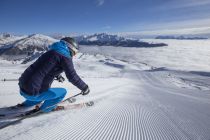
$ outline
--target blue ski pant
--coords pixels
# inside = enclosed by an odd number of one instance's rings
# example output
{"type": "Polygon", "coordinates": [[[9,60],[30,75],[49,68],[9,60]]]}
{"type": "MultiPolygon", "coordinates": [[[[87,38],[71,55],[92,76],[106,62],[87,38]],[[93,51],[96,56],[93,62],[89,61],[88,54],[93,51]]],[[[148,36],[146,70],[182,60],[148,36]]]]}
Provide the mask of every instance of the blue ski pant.
{"type": "Polygon", "coordinates": [[[26,99],[23,103],[24,105],[28,107],[36,105],[42,102],[43,102],[43,103],[40,108],[43,112],[49,112],[55,108],[56,108],[57,104],[63,100],[67,92],[66,89],[62,88],[50,88],[45,92],[43,92],[38,95],[34,96],[31,96],[21,91],[20,92],[21,95],[26,99]]]}

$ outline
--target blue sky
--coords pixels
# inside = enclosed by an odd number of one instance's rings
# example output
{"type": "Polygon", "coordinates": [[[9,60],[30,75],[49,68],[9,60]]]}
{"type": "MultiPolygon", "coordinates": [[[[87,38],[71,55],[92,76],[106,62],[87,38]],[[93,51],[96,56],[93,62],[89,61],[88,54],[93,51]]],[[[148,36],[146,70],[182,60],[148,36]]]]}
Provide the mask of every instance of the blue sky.
{"type": "Polygon", "coordinates": [[[190,32],[194,33],[203,32],[210,32],[210,0],[0,0],[0,16],[1,20],[0,25],[0,32],[9,32],[17,34],[23,34],[42,33],[46,34],[57,33],[63,33],[67,34],[72,33],[94,33],[99,32],[122,33],[143,33],[148,34],[157,33],[165,33],[190,32]]]}

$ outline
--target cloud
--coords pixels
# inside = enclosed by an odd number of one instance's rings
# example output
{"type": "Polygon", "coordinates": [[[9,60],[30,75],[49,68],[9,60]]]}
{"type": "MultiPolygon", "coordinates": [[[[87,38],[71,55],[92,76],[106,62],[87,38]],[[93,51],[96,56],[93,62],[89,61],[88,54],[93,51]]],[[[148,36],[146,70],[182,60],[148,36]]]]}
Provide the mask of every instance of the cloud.
{"type": "Polygon", "coordinates": [[[105,0],[97,0],[96,3],[97,1],[97,6],[102,6],[104,4],[105,0]]]}
{"type": "Polygon", "coordinates": [[[184,0],[186,1],[180,0],[175,0],[165,3],[158,7],[156,8],[160,10],[160,9],[165,10],[172,9],[170,10],[174,9],[178,9],[195,7],[201,7],[203,6],[210,5],[210,0],[184,0]]]}
{"type": "Polygon", "coordinates": [[[206,34],[210,34],[210,19],[196,19],[198,20],[193,20],[179,21],[166,23],[142,25],[140,26],[144,27],[144,29],[138,30],[131,32],[125,32],[121,34],[130,35],[190,35],[188,34],[193,35],[206,34]]]}
{"type": "Polygon", "coordinates": [[[209,35],[210,33],[210,26],[208,27],[192,28],[182,28],[172,29],[156,30],[139,31],[137,32],[128,32],[120,33],[120,35],[127,36],[150,36],[167,35],[205,35],[205,34],[209,35]]]}
{"type": "Polygon", "coordinates": [[[179,5],[179,7],[184,8],[188,7],[201,6],[210,4],[210,1],[208,0],[199,0],[201,1],[197,0],[188,0],[184,3],[179,5]]]}
{"type": "Polygon", "coordinates": [[[210,26],[208,27],[192,28],[182,28],[172,29],[156,30],[146,31],[138,32],[139,34],[148,35],[187,35],[192,34],[190,35],[202,34],[206,34],[210,33],[210,26]]]}

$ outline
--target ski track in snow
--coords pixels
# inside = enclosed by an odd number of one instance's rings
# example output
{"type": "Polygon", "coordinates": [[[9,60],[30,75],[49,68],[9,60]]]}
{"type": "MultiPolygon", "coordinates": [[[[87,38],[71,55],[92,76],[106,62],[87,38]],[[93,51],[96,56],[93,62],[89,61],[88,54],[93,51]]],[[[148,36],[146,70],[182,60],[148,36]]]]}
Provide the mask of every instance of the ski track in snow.
{"type": "MultiPolygon", "coordinates": [[[[208,83],[201,85],[206,88],[192,88],[193,83],[183,87],[177,85],[176,80],[180,80],[186,72],[166,71],[152,71],[149,65],[129,63],[110,58],[108,59],[101,56],[84,55],[78,58],[82,61],[80,62],[76,60],[76,68],[80,67],[83,63],[91,62],[89,66],[79,69],[79,72],[90,85],[91,89],[90,95],[83,97],[78,97],[76,102],[91,101],[95,101],[94,106],[90,107],[50,113],[27,119],[16,125],[5,128],[0,131],[0,140],[29,140],[49,140],[89,139],[94,140],[106,139],[121,140],[210,140],[210,92],[208,83]],[[106,69],[104,77],[100,78],[101,73],[91,73],[94,69],[102,70],[106,69]],[[90,75],[87,75],[89,71],[90,75]]],[[[23,99],[17,95],[18,91],[10,95],[4,94],[7,90],[5,89],[0,91],[0,95],[1,107],[15,104],[23,99]],[[7,102],[2,100],[13,98],[14,100],[7,102]]],[[[188,78],[192,83],[195,79],[200,78],[206,81],[210,82],[209,77],[192,74],[186,78],[188,78]]],[[[8,90],[10,92],[16,88],[17,82],[10,82],[9,85],[1,84],[1,88],[8,86],[13,88],[8,90]]],[[[68,82],[64,83],[68,91],[75,92],[78,90],[72,86],[67,88],[68,82]]],[[[16,76],[20,73],[10,73],[9,77],[16,76]]],[[[55,82],[54,86],[63,86],[55,82]]],[[[11,66],[8,70],[12,71],[11,66]]],[[[4,72],[7,70],[3,67],[4,72]]]]}

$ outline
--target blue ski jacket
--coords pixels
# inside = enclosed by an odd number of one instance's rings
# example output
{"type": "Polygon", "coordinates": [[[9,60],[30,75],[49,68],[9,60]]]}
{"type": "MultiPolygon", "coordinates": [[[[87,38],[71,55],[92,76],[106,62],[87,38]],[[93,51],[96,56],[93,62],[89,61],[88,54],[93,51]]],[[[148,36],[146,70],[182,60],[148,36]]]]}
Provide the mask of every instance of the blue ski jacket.
{"type": "Polygon", "coordinates": [[[31,65],[25,70],[19,79],[19,83],[20,89],[21,90],[27,94],[33,96],[39,95],[41,93],[48,90],[50,88],[53,81],[55,77],[59,75],[63,72],[65,72],[66,76],[70,82],[81,90],[84,90],[88,88],[87,84],[78,76],[75,70],[73,65],[72,56],[65,41],[61,41],[55,43],[50,46],[49,47],[49,51],[48,51],[42,55],[31,65]]]}

